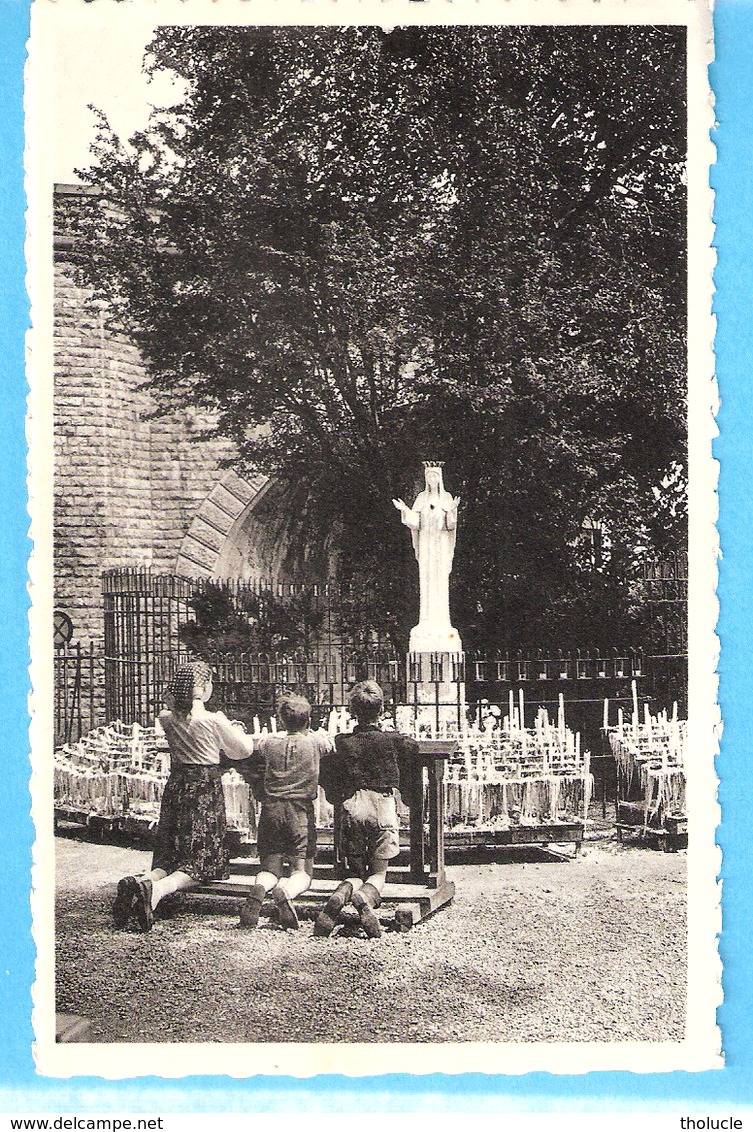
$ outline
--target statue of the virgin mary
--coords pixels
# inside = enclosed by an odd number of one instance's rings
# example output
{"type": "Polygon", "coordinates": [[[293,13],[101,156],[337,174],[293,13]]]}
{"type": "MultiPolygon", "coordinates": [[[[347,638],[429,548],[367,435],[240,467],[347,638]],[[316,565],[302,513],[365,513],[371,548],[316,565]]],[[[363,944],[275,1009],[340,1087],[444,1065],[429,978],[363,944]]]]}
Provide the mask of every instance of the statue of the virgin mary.
{"type": "Polygon", "coordinates": [[[451,623],[449,607],[449,582],[455,547],[459,498],[453,498],[443,487],[442,462],[424,462],[425,486],[416,499],[411,509],[400,498],[392,501],[400,512],[402,521],[410,530],[414,550],[419,566],[420,600],[419,624],[410,631],[410,652],[459,652],[462,648],[460,636],[451,623]]]}

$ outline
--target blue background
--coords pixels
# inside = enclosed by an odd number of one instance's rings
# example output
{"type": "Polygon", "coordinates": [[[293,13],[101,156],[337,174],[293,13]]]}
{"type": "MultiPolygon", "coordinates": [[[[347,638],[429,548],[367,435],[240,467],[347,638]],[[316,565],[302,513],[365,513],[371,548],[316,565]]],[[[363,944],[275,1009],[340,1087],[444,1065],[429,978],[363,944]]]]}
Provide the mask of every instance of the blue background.
{"type": "Polygon", "coordinates": [[[716,196],[718,267],[716,272],[717,368],[722,405],[715,454],[721,463],[719,524],[723,558],[720,567],[720,697],[725,725],[718,767],[723,820],[719,838],[723,851],[723,932],[721,940],[725,1001],[719,1016],[727,1062],[725,1070],[696,1074],[595,1073],[571,1078],[536,1073],[518,1077],[413,1078],[399,1075],[354,1083],[342,1078],[321,1078],[311,1082],[266,1078],[235,1082],[224,1078],[108,1083],[81,1077],[70,1083],[36,1077],[32,1058],[31,997],[34,958],[29,901],[32,825],[29,817],[27,712],[28,672],[26,561],[29,551],[25,485],[25,383],[23,338],[29,315],[25,290],[22,85],[29,17],[27,0],[0,0],[0,253],[3,265],[0,299],[0,450],[7,473],[0,530],[0,666],[2,677],[2,771],[0,785],[0,1112],[132,1112],[309,1110],[359,1111],[420,1109],[510,1111],[645,1109],[693,1114],[721,1107],[750,1106],[753,1098],[753,1007],[749,952],[752,935],[749,819],[753,663],[748,641],[753,595],[753,527],[749,506],[751,387],[753,320],[753,154],[753,6],[733,0],[718,0],[715,16],[716,58],[711,74],[716,100],[718,161],[711,174],[716,196]]]}

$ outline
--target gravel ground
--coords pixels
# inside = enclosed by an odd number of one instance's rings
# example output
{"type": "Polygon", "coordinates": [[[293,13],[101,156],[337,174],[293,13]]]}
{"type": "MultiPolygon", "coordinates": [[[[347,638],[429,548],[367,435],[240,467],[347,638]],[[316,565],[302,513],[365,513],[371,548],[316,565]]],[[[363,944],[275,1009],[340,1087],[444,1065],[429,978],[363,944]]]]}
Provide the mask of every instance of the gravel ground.
{"type": "Polygon", "coordinates": [[[148,865],[148,852],[57,838],[57,1010],[90,1018],[96,1042],[217,1042],[662,1041],[683,1039],[686,995],[686,853],[669,854],[608,841],[587,844],[580,858],[569,862],[546,860],[538,852],[492,864],[456,866],[447,870],[458,890],[454,903],[406,934],[386,933],[377,942],[356,938],[314,939],[310,920],[295,934],[264,926],[249,934],[236,928],[236,902],[192,897],[175,917],[159,921],[149,935],[114,930],[108,909],[118,878],[148,865]]]}

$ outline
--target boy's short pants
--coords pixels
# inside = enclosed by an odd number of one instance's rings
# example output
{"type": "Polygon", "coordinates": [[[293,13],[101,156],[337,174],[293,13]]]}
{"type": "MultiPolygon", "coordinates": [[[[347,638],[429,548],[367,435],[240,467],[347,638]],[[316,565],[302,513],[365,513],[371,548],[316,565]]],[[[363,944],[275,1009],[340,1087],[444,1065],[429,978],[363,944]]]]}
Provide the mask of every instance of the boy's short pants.
{"type": "Polygon", "coordinates": [[[314,858],[316,851],[316,827],[313,801],[278,799],[272,798],[262,804],[257,837],[258,855],[263,862],[265,857],[280,855],[287,858],[314,858]]]}
{"type": "Polygon", "coordinates": [[[348,874],[366,879],[376,858],[390,860],[399,854],[399,824],[394,793],[364,789],[358,791],[343,803],[342,817],[340,831],[340,852],[345,861],[348,874]]]}

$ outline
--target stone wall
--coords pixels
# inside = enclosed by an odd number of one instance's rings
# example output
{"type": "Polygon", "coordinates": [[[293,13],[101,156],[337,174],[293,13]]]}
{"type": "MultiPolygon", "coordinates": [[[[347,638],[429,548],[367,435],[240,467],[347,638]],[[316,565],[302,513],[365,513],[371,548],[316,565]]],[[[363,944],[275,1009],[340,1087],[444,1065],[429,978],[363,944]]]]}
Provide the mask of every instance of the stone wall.
{"type": "Polygon", "coordinates": [[[56,191],[55,320],[55,451],[54,455],[55,519],[54,559],[56,608],[64,609],[74,621],[74,640],[102,639],[101,571],[109,567],[148,565],[158,572],[174,572],[185,536],[203,502],[223,475],[218,462],[232,451],[225,442],[198,442],[193,439],[202,423],[184,407],[170,417],[152,421],[145,418],[153,405],[143,383],[146,375],[143,363],[132,342],[105,329],[102,313],[86,291],[75,284],[70,264],[71,242],[66,222],[73,208],[92,206],[91,195],[79,188],[61,185],[56,191]]]}

